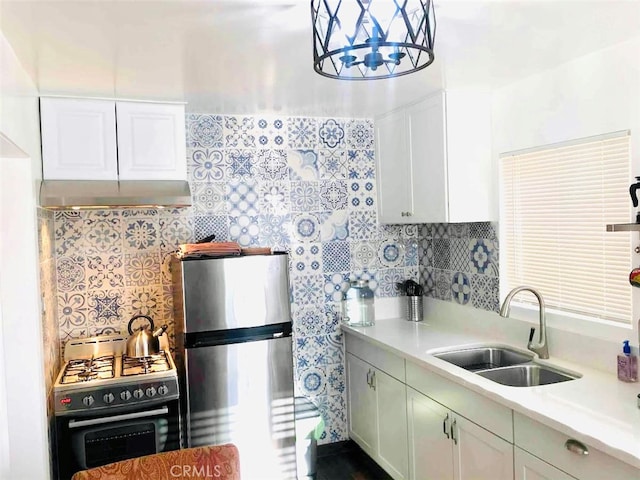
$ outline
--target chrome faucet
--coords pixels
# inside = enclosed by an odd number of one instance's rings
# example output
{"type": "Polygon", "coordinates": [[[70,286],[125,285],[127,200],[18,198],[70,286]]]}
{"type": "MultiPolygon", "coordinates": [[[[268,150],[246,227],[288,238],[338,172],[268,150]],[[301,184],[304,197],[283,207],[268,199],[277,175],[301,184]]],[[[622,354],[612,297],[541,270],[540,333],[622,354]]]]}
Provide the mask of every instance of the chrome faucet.
{"type": "Polygon", "coordinates": [[[500,309],[500,316],[507,318],[509,315],[511,306],[511,302],[515,295],[522,291],[528,291],[534,294],[539,303],[539,326],[540,328],[538,342],[534,343],[532,340],[535,332],[535,328],[531,328],[527,348],[537,354],[542,359],[548,359],[549,356],[546,332],[545,303],[540,293],[534,288],[526,286],[521,286],[513,289],[506,297],[500,309]]]}

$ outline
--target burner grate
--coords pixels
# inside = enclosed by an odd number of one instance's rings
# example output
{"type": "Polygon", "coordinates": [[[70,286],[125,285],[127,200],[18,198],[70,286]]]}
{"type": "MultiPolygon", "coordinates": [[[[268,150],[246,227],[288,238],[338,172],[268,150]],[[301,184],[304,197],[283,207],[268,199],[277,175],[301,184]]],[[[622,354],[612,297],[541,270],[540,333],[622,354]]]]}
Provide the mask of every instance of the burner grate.
{"type": "Polygon", "coordinates": [[[114,377],[114,355],[101,356],[101,357],[86,359],[72,359],[67,364],[61,379],[61,384],[69,384],[89,381],[96,379],[108,379],[114,377]]]}
{"type": "Polygon", "coordinates": [[[123,354],[122,361],[122,376],[128,376],[152,373],[161,372],[170,370],[170,364],[164,351],[161,351],[157,354],[146,357],[128,357],[123,354]]]}

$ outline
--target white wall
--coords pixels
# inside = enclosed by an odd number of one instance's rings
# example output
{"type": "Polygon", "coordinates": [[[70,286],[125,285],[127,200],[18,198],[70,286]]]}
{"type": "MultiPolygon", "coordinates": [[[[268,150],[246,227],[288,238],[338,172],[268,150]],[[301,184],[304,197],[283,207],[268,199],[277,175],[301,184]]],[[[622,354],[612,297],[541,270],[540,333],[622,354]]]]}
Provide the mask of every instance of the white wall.
{"type": "Polygon", "coordinates": [[[0,413],[0,450],[0,478],[37,480],[51,477],[48,443],[45,383],[43,369],[42,334],[39,283],[36,211],[36,186],[41,170],[37,89],[17,60],[13,51],[0,31],[0,135],[0,153],[14,158],[0,158],[0,360],[1,366],[0,373],[4,374],[0,388],[0,401],[4,406],[0,413]],[[16,150],[23,155],[16,156],[16,150]]]}
{"type": "MultiPolygon", "coordinates": [[[[640,36],[632,40],[595,52],[502,88],[494,93],[493,114],[493,133],[494,153],[497,154],[624,130],[631,130],[632,174],[640,176],[640,36]]],[[[640,311],[640,291],[633,289],[633,332],[621,333],[637,345],[638,338],[637,321],[640,311]]],[[[630,252],[633,266],[640,264],[640,255],[630,252]]],[[[637,233],[611,233],[611,235],[633,235],[632,240],[637,243],[637,233]]],[[[605,336],[603,331],[598,336],[605,336]]]]}

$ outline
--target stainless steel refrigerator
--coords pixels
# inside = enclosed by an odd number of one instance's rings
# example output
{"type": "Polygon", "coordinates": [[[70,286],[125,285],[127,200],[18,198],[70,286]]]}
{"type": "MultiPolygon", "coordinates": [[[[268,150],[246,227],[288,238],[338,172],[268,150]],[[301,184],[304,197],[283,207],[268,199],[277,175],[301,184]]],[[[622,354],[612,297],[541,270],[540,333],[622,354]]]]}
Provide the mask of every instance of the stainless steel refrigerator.
{"type": "Polygon", "coordinates": [[[183,424],[187,447],[233,442],[239,448],[242,478],[251,479],[296,479],[292,337],[287,253],[216,258],[184,259],[173,258],[171,264],[176,335],[176,359],[181,372],[183,424]]]}

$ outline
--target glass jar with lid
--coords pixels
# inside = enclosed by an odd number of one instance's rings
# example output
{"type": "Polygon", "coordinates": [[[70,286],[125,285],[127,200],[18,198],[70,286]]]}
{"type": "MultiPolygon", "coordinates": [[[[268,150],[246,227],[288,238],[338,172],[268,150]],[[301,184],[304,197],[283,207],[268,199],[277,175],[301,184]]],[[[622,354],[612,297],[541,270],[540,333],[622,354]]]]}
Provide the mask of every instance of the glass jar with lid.
{"type": "Polygon", "coordinates": [[[370,326],[375,324],[375,314],[374,295],[373,291],[369,288],[367,280],[356,280],[351,281],[349,289],[344,293],[342,304],[342,311],[343,323],[352,326],[370,326]]]}

